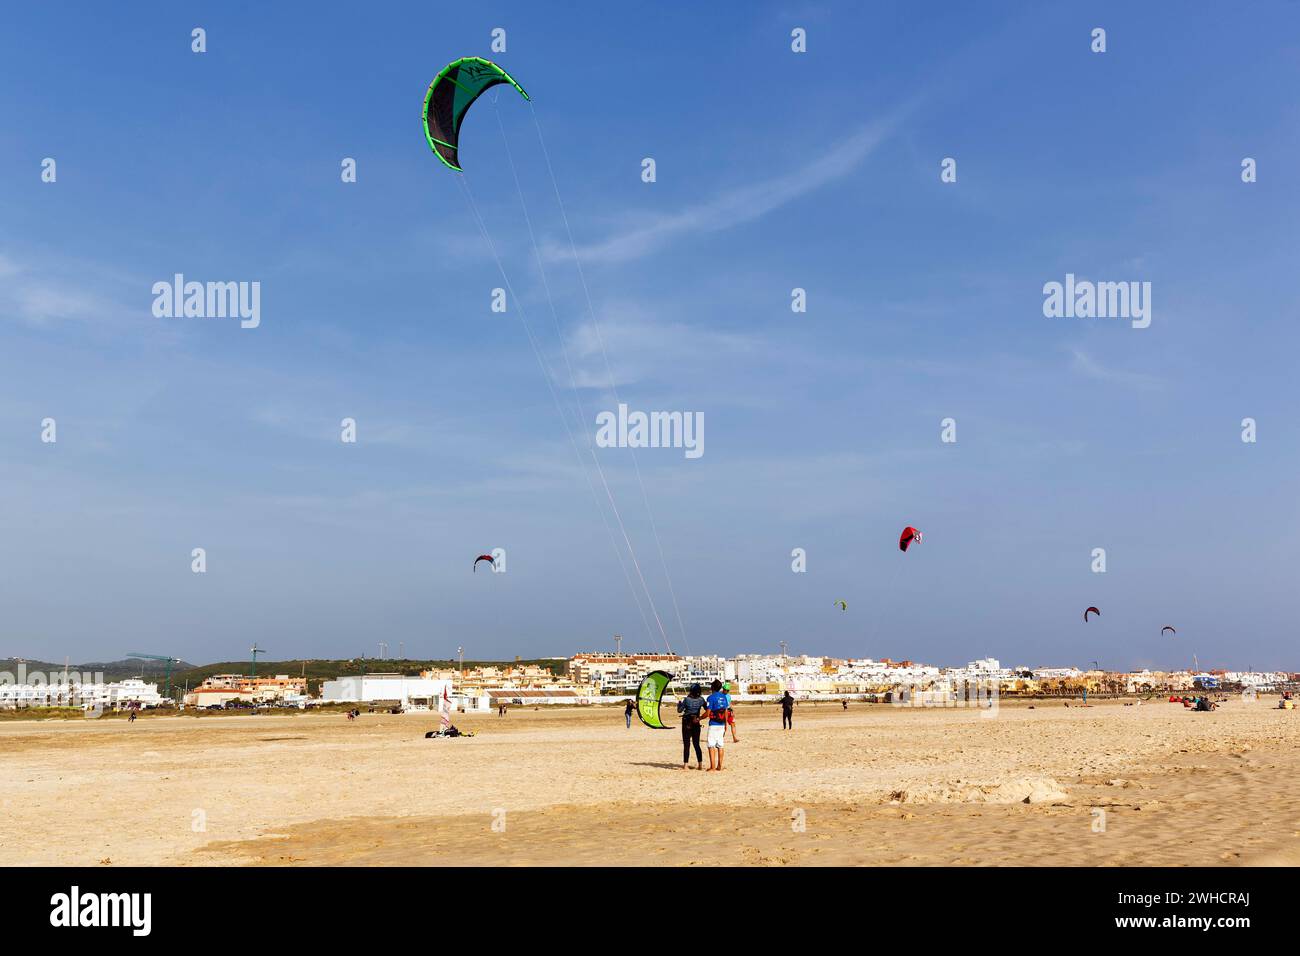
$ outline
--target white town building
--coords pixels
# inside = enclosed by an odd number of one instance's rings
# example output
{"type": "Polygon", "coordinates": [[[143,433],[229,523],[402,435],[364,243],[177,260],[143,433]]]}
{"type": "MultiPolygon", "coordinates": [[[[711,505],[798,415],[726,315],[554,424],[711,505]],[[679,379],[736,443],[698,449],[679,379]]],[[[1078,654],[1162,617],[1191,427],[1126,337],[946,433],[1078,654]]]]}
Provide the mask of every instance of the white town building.
{"type": "Polygon", "coordinates": [[[445,691],[452,698],[452,680],[407,676],[393,673],[346,676],[323,682],[321,689],[321,700],[326,703],[370,703],[384,701],[396,701],[405,709],[436,709],[445,691]]]}
{"type": "Polygon", "coordinates": [[[146,683],[137,677],[117,682],[37,682],[18,684],[0,682],[0,709],[14,709],[22,707],[79,707],[85,710],[112,710],[127,707],[155,707],[164,703],[164,698],[158,692],[157,683],[146,683]]]}

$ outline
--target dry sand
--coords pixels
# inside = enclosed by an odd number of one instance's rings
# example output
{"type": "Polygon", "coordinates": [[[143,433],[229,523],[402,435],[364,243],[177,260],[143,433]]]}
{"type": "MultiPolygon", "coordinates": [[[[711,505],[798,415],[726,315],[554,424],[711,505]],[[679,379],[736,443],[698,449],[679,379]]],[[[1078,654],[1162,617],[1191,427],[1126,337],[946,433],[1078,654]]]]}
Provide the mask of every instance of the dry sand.
{"type": "Polygon", "coordinates": [[[458,716],[458,726],[479,732],[474,739],[424,740],[436,715],[364,715],[352,724],[341,715],[251,716],[95,721],[8,722],[0,726],[0,864],[8,865],[673,864],[1134,865],[1294,865],[1300,862],[1299,711],[1278,711],[1263,697],[1201,715],[1164,701],[1065,708],[1059,701],[1002,705],[992,718],[973,710],[900,709],[882,705],[800,705],[792,731],[782,731],[777,707],[741,706],[738,716],[740,742],[729,746],[723,774],[680,770],[680,735],[624,726],[621,708],[513,710],[506,716],[458,716]]]}

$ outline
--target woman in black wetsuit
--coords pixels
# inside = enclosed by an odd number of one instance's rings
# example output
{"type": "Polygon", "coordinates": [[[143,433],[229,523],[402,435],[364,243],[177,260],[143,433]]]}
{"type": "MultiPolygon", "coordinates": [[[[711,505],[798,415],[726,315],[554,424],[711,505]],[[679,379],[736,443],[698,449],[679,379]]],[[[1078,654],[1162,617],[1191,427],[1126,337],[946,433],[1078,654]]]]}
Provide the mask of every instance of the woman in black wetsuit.
{"type": "Polygon", "coordinates": [[[682,769],[688,769],[690,750],[693,744],[696,758],[696,769],[702,769],[702,753],[700,744],[701,726],[701,716],[704,710],[705,701],[701,694],[701,686],[696,683],[691,685],[688,696],[678,701],[677,710],[682,716],[681,728],[683,747],[683,760],[682,769]]]}
{"type": "Polygon", "coordinates": [[[788,689],[780,701],[782,709],[782,721],[783,729],[792,729],[792,714],[795,701],[788,689]]]}

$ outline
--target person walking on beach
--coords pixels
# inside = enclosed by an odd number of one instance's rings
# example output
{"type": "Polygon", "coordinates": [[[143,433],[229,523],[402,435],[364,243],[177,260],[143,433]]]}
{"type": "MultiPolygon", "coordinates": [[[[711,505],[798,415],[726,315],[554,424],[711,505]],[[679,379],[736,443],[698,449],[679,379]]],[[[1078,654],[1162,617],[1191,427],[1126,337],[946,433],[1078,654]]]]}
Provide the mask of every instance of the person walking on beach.
{"type": "Polygon", "coordinates": [[[625,719],[626,727],[630,730],[632,716],[634,712],[634,702],[632,698],[630,698],[626,701],[625,714],[625,719]]]}
{"type": "Polygon", "coordinates": [[[792,714],[795,701],[788,689],[784,694],[780,701],[782,712],[782,721],[783,729],[792,729],[792,714]]]}
{"type": "Polygon", "coordinates": [[[693,744],[696,758],[696,770],[702,769],[702,755],[700,742],[701,728],[701,719],[706,701],[701,696],[701,686],[696,683],[691,685],[688,696],[678,701],[677,710],[682,716],[681,728],[683,745],[683,757],[682,770],[688,769],[690,749],[693,744]]]}
{"type": "MultiPolygon", "coordinates": [[[[729,705],[727,709],[727,726],[730,731],[733,743],[738,743],[738,736],[736,731],[734,707],[729,705]]],[[[723,683],[723,690],[727,695],[730,702],[730,693],[732,688],[730,683],[723,683]]]]}
{"type": "Polygon", "coordinates": [[[709,721],[706,748],[709,754],[710,764],[710,771],[723,769],[723,761],[727,724],[727,712],[731,706],[730,696],[723,690],[721,681],[715,679],[710,686],[712,692],[705,702],[709,713],[709,721]]]}

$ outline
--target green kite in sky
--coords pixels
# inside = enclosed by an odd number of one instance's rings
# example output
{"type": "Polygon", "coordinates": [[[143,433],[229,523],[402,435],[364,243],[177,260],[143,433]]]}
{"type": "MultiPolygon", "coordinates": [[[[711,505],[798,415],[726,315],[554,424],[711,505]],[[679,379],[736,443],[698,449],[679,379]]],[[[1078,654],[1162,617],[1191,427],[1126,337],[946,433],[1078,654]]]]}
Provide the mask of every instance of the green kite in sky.
{"type": "Polygon", "coordinates": [[[433,80],[426,93],[423,110],[423,126],[429,146],[444,164],[454,170],[462,172],[458,156],[459,132],[465,115],[471,105],[488,89],[499,84],[510,84],[527,100],[531,99],[521,86],[503,69],[491,61],[478,57],[466,57],[454,61],[442,69],[433,80]]]}

